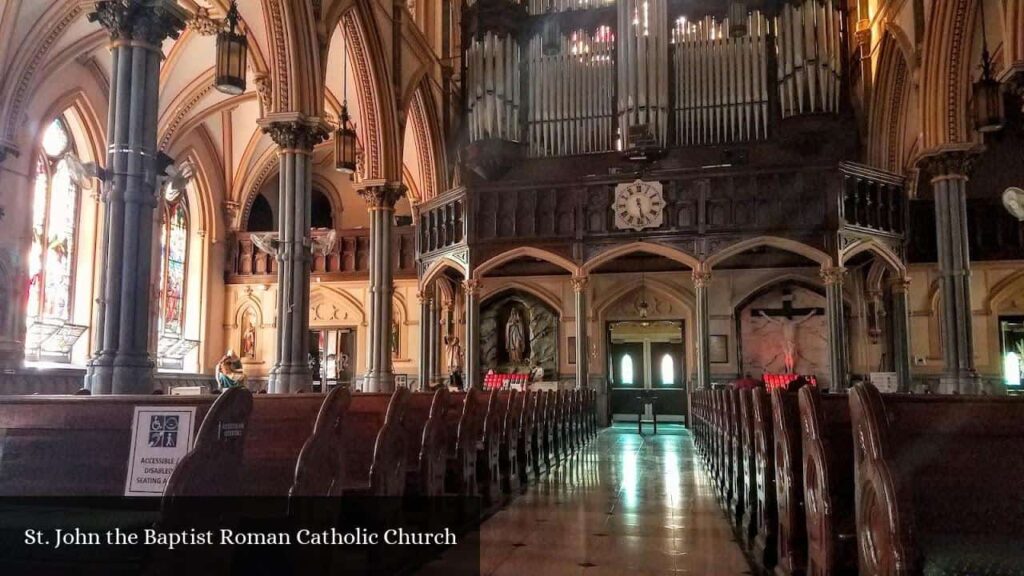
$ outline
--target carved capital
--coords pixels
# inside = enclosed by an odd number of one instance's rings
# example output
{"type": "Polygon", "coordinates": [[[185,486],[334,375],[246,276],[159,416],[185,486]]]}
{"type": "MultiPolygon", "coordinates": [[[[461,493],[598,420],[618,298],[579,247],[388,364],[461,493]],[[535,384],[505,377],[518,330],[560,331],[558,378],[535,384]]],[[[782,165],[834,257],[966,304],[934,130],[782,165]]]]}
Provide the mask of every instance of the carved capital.
{"type": "Polygon", "coordinates": [[[701,270],[694,270],[692,274],[693,284],[698,288],[706,288],[710,283],[712,276],[711,271],[701,270]]]}
{"type": "Polygon", "coordinates": [[[428,305],[432,304],[434,299],[433,294],[429,290],[417,291],[417,299],[421,305],[425,304],[428,305]]]}
{"type": "Polygon", "coordinates": [[[269,117],[262,119],[258,122],[263,132],[269,135],[282,150],[287,151],[311,152],[316,145],[322,142],[329,136],[330,130],[328,125],[318,118],[307,117],[291,114],[287,114],[279,118],[269,117]]]}
{"type": "Polygon", "coordinates": [[[918,168],[933,182],[939,180],[960,178],[965,179],[970,177],[977,160],[984,148],[980,146],[966,148],[954,148],[939,150],[921,157],[918,161],[918,168]]]}
{"type": "Polygon", "coordinates": [[[158,48],[166,38],[177,38],[186,25],[189,13],[172,0],[96,0],[94,10],[88,16],[88,21],[98,23],[108,31],[112,40],[119,41],[128,41],[132,40],[145,43],[158,48]]]}
{"type": "Polygon", "coordinates": [[[366,201],[367,205],[370,210],[377,210],[381,209],[392,210],[399,199],[405,195],[406,189],[404,185],[396,183],[390,183],[386,184],[373,186],[368,186],[358,191],[359,195],[366,201]]]}
{"type": "Polygon", "coordinates": [[[823,266],[820,271],[820,276],[823,282],[826,286],[839,285],[841,286],[844,280],[847,271],[846,268],[838,266],[823,266]]]}
{"type": "Polygon", "coordinates": [[[264,74],[254,75],[253,82],[258,97],[263,110],[266,111],[272,110],[273,99],[272,96],[272,87],[270,77],[264,74]]]}
{"type": "Polygon", "coordinates": [[[891,283],[891,289],[893,293],[898,294],[906,294],[910,292],[911,278],[909,277],[905,277],[901,278],[895,278],[891,283]]]}
{"type": "Polygon", "coordinates": [[[589,283],[589,277],[582,276],[580,277],[573,277],[571,281],[572,283],[574,292],[578,294],[585,291],[589,283]]]}
{"type": "Polygon", "coordinates": [[[223,201],[222,207],[226,223],[227,223],[229,228],[235,229],[236,228],[235,224],[238,218],[241,207],[238,202],[230,201],[223,201]]]}
{"type": "Polygon", "coordinates": [[[187,24],[188,28],[203,36],[213,36],[219,33],[224,27],[223,22],[210,16],[209,9],[200,7],[194,16],[188,20],[187,24]]]}
{"type": "Polygon", "coordinates": [[[481,281],[478,279],[468,279],[463,282],[463,286],[465,291],[467,295],[474,297],[478,297],[481,291],[482,285],[481,281]]]}

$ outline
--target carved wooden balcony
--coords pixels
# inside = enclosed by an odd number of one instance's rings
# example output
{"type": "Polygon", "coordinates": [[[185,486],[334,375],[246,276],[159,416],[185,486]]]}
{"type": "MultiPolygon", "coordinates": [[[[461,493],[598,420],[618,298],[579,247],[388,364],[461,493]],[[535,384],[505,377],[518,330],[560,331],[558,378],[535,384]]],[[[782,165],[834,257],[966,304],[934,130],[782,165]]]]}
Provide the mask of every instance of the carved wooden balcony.
{"type": "MultiPolygon", "coordinates": [[[[326,255],[314,252],[311,265],[313,277],[326,281],[355,280],[368,278],[369,270],[370,238],[368,229],[337,230],[335,246],[326,255]]],[[[235,235],[230,248],[226,281],[230,283],[275,283],[277,279],[277,262],[275,257],[257,248],[252,238],[253,233],[240,232],[235,235]]],[[[415,277],[415,230],[412,226],[395,227],[392,245],[392,260],[396,277],[402,278],[415,277]]],[[[323,239],[328,233],[325,229],[312,232],[313,239],[323,239]]]]}

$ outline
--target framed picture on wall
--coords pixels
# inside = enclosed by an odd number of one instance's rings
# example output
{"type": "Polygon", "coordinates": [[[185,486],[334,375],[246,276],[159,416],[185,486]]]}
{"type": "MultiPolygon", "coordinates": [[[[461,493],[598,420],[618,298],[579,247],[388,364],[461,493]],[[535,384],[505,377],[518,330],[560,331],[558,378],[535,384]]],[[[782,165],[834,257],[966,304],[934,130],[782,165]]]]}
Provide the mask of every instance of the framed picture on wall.
{"type": "Polygon", "coordinates": [[[568,351],[567,356],[569,365],[575,365],[577,361],[576,356],[576,336],[571,336],[567,338],[568,346],[568,351]]]}
{"type": "Polygon", "coordinates": [[[728,364],[728,335],[711,335],[709,338],[709,358],[711,363],[720,364],[728,364]]]}

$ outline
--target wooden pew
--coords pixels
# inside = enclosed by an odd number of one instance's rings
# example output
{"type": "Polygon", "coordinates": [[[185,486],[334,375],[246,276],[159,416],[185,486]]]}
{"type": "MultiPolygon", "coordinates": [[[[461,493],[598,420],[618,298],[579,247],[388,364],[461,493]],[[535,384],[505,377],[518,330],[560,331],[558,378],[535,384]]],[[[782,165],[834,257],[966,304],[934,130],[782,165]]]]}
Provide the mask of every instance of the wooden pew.
{"type": "Polygon", "coordinates": [[[773,421],[774,455],[778,520],[776,576],[803,575],[806,569],[807,551],[806,521],[804,510],[804,494],[802,469],[803,455],[799,418],[798,395],[776,389],[771,392],[771,401],[773,421]]]}
{"type": "Polygon", "coordinates": [[[487,502],[494,503],[498,501],[501,493],[500,448],[505,409],[508,405],[503,405],[499,400],[499,395],[494,391],[482,393],[482,398],[486,398],[486,409],[480,435],[477,446],[477,480],[481,494],[487,502]]]}
{"type": "Polygon", "coordinates": [[[738,394],[739,401],[740,445],[739,455],[742,462],[742,475],[743,481],[740,486],[742,493],[742,520],[740,524],[740,535],[743,543],[748,549],[752,548],[756,536],[758,531],[757,496],[757,479],[755,467],[756,462],[754,444],[754,422],[752,390],[741,390],[738,394]]]}
{"type": "Polygon", "coordinates": [[[538,393],[534,391],[525,391],[523,395],[523,402],[522,425],[517,441],[517,452],[519,463],[520,482],[524,487],[528,484],[531,475],[539,475],[534,447],[534,441],[536,425],[538,402],[538,393]]]}
{"type": "Polygon", "coordinates": [[[775,565],[777,552],[776,541],[778,514],[776,496],[775,467],[774,462],[775,454],[774,433],[770,395],[761,387],[752,390],[753,433],[756,479],[756,488],[757,532],[751,552],[755,562],[765,569],[770,569],[775,565]]]}
{"type": "Polygon", "coordinates": [[[403,496],[406,483],[405,462],[406,438],[402,430],[402,425],[410,394],[406,387],[398,387],[393,394],[362,393],[354,394],[343,425],[345,439],[345,466],[346,472],[343,491],[347,493],[387,496],[403,496]]]}
{"type": "Polygon", "coordinates": [[[849,400],[855,443],[859,569],[863,575],[980,574],[1002,576],[1024,572],[1024,507],[1024,457],[1024,399],[981,396],[918,396],[882,395],[871,385],[857,385],[851,392],[849,400]]]}
{"type": "Polygon", "coordinates": [[[739,390],[727,390],[727,405],[729,460],[728,465],[729,469],[727,510],[730,521],[735,528],[741,526],[746,503],[743,485],[744,481],[744,470],[746,466],[742,452],[742,426],[739,401],[739,390]]]}
{"type": "Polygon", "coordinates": [[[479,494],[479,487],[477,481],[477,450],[483,427],[487,398],[483,392],[477,389],[471,389],[467,392],[453,392],[448,395],[449,406],[446,419],[446,429],[449,440],[446,482],[446,492],[474,496],[479,494]]]}
{"type": "Polygon", "coordinates": [[[328,496],[340,496],[344,477],[344,420],[351,402],[351,390],[346,387],[337,387],[328,394],[322,404],[313,427],[313,432],[303,445],[298,456],[292,485],[288,495],[295,497],[328,496]]]}
{"type": "Polygon", "coordinates": [[[552,462],[552,455],[551,400],[551,394],[546,391],[537,391],[537,404],[534,439],[535,463],[535,475],[538,479],[542,471],[550,471],[552,462]]]}
{"type": "Polygon", "coordinates": [[[502,490],[509,494],[516,494],[520,489],[520,468],[522,464],[519,459],[519,438],[522,431],[523,403],[525,395],[514,389],[506,391],[497,392],[500,402],[504,407],[504,415],[500,440],[499,457],[502,490]]]}
{"type": "Polygon", "coordinates": [[[844,395],[822,395],[816,387],[807,386],[799,390],[799,400],[803,453],[803,480],[808,549],[808,573],[826,575],[857,574],[857,556],[855,524],[853,440],[848,397],[844,395]]]}
{"type": "Polygon", "coordinates": [[[447,388],[441,387],[433,393],[411,393],[402,427],[406,439],[406,463],[407,489],[413,494],[425,496],[439,496],[445,493],[445,477],[447,468],[448,446],[447,414],[449,407],[447,388]]]}

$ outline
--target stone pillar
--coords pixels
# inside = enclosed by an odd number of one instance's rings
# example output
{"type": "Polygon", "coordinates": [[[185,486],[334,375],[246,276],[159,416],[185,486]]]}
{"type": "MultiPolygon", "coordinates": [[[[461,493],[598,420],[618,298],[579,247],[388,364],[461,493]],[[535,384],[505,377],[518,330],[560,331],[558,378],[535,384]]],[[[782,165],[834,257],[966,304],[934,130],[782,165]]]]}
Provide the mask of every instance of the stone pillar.
{"type": "Polygon", "coordinates": [[[587,287],[590,278],[584,277],[574,277],[572,281],[575,297],[575,303],[576,341],[575,345],[576,365],[576,379],[578,388],[589,388],[589,360],[587,287]]]}
{"type": "Polygon", "coordinates": [[[709,345],[710,345],[710,318],[708,296],[708,290],[711,279],[711,272],[706,270],[694,270],[692,276],[695,288],[696,312],[696,328],[695,332],[697,359],[697,387],[703,389],[711,386],[709,345]]]}
{"type": "Polygon", "coordinates": [[[440,360],[441,356],[441,329],[439,297],[435,288],[432,292],[430,315],[430,332],[428,374],[430,385],[436,385],[441,382],[440,360]]]}
{"type": "Polygon", "coordinates": [[[391,392],[394,388],[394,374],[392,368],[392,344],[391,335],[393,320],[393,296],[394,292],[392,258],[392,234],[395,206],[406,190],[400,182],[365,187],[358,192],[366,201],[370,214],[370,308],[367,374],[364,380],[364,392],[391,392]]]}
{"type": "Polygon", "coordinates": [[[157,123],[162,42],[168,38],[176,38],[185,25],[188,14],[172,0],[146,0],[125,4],[119,1],[100,0],[88,18],[104,27],[110,33],[112,60],[107,132],[108,143],[106,165],[109,175],[103,191],[104,212],[103,239],[98,254],[101,283],[94,329],[96,351],[88,366],[86,385],[96,394],[151,393],[154,365],[149,348],[151,283],[153,267],[154,211],[158,202],[160,174],[165,167],[158,159],[157,123]]]}
{"type": "Polygon", "coordinates": [[[276,362],[269,375],[269,391],[273,393],[293,393],[302,389],[311,390],[312,376],[309,366],[309,321],[311,254],[312,243],[310,233],[312,181],[312,151],[329,133],[329,127],[319,119],[291,113],[269,115],[258,123],[279,147],[280,168],[279,184],[278,239],[276,254],[278,263],[277,334],[276,362]]]}
{"type": "Polygon", "coordinates": [[[420,335],[419,358],[419,369],[418,376],[421,390],[427,390],[430,385],[432,374],[431,358],[432,342],[432,316],[433,298],[429,289],[424,289],[417,294],[420,304],[420,335]]]}
{"type": "Polygon", "coordinates": [[[910,392],[912,386],[909,317],[909,294],[910,278],[896,278],[891,285],[892,311],[893,364],[898,379],[900,392],[910,392]]]}
{"type": "Polygon", "coordinates": [[[944,151],[922,158],[922,168],[930,177],[934,196],[940,290],[942,305],[942,336],[945,371],[940,388],[945,392],[972,392],[974,384],[974,369],[970,277],[971,273],[966,212],[966,191],[969,173],[979,151],[975,148],[944,151]]]}
{"type": "Polygon", "coordinates": [[[848,364],[847,355],[847,336],[843,303],[843,283],[846,272],[844,267],[822,266],[820,273],[826,289],[829,352],[831,389],[835,391],[848,389],[849,384],[848,364]]]}
{"type": "Polygon", "coordinates": [[[465,324],[465,370],[464,378],[466,388],[475,387],[482,387],[480,359],[480,296],[481,282],[477,279],[469,279],[464,282],[466,305],[464,320],[465,324]]]}

